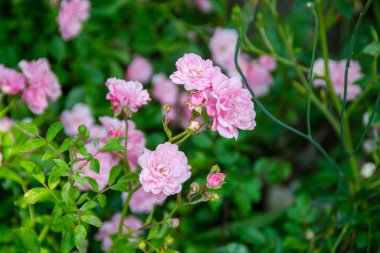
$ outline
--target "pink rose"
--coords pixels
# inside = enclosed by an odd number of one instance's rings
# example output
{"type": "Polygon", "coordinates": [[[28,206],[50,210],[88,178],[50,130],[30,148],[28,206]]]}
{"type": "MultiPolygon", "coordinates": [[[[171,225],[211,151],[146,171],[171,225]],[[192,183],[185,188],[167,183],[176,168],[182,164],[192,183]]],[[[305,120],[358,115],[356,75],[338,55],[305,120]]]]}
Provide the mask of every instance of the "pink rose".
{"type": "Polygon", "coordinates": [[[107,137],[108,135],[108,133],[106,129],[102,126],[93,124],[93,125],[88,126],[87,128],[90,133],[90,137],[89,140],[101,139],[99,140],[101,140],[107,137]]]}
{"type": "Polygon", "coordinates": [[[60,84],[56,76],[51,70],[50,66],[46,58],[43,58],[29,62],[24,60],[20,61],[18,65],[21,69],[29,84],[29,86],[37,87],[41,90],[46,94],[47,98],[53,101],[57,100],[60,97],[62,93],[61,89],[60,84]]]}
{"type": "Polygon", "coordinates": [[[15,121],[12,119],[7,117],[4,117],[0,118],[0,132],[6,132],[10,131],[11,127],[15,124],[15,121]]]}
{"type": "Polygon", "coordinates": [[[207,177],[207,187],[215,189],[218,188],[222,187],[221,186],[224,182],[225,178],[225,174],[223,173],[210,173],[207,177]]]}
{"type": "MultiPolygon", "coordinates": [[[[140,189],[135,192],[132,196],[130,200],[129,205],[130,208],[133,213],[147,213],[151,212],[156,205],[160,205],[164,203],[165,199],[160,199],[155,195],[154,194],[145,192],[141,187],[140,189]]],[[[123,193],[122,196],[124,203],[128,195],[128,193],[123,193]]]]}
{"type": "Polygon", "coordinates": [[[91,110],[87,105],[80,103],[78,103],[73,107],[71,111],[67,110],[63,111],[60,117],[62,124],[63,122],[65,132],[69,136],[75,136],[78,132],[78,127],[83,124],[88,128],[92,125],[94,124],[94,119],[92,115],[91,110]]]}
{"type": "Polygon", "coordinates": [[[145,150],[143,154],[138,157],[138,162],[142,170],[139,176],[140,177],[140,181],[145,192],[150,192],[159,196],[161,200],[163,197],[175,194],[181,191],[182,187],[182,183],[189,179],[191,174],[190,169],[191,169],[186,156],[183,152],[179,151],[177,145],[168,142],[158,145],[155,151],[145,150]]]}
{"type": "MultiPolygon", "coordinates": [[[[110,236],[117,233],[118,231],[119,224],[121,219],[121,213],[115,213],[110,221],[105,221],[101,227],[99,228],[99,232],[96,234],[95,239],[97,240],[101,240],[102,242],[102,249],[105,253],[106,252],[112,244],[112,240],[110,236]]],[[[130,232],[138,229],[142,227],[143,223],[138,219],[134,216],[127,216],[124,220],[124,225],[122,230],[122,234],[126,234],[130,232]]],[[[133,236],[137,236],[142,233],[140,232],[136,232],[138,233],[133,234],[133,236]]],[[[134,239],[130,239],[130,241],[134,241],[134,239]]]]}
{"type": "Polygon", "coordinates": [[[33,113],[38,115],[43,113],[45,109],[48,105],[48,101],[45,93],[40,87],[36,86],[30,86],[23,90],[22,100],[27,104],[29,108],[33,113]]]}
{"type": "Polygon", "coordinates": [[[121,79],[114,78],[110,78],[106,81],[106,85],[110,91],[107,94],[106,98],[111,101],[114,110],[116,115],[120,114],[123,108],[128,108],[130,111],[135,112],[142,106],[146,104],[151,100],[147,91],[147,90],[143,89],[143,85],[139,82],[135,81],[125,81],[121,79]]]}
{"type": "Polygon", "coordinates": [[[195,0],[195,3],[199,10],[200,10],[205,13],[210,13],[212,10],[212,5],[209,0],[195,0]]]}
{"type": "MultiPolygon", "coordinates": [[[[132,171],[135,171],[137,166],[138,158],[144,151],[145,144],[145,140],[144,133],[141,131],[136,129],[135,123],[129,119],[128,124],[128,128],[127,151],[127,157],[132,171]]],[[[100,117],[99,120],[108,132],[112,131],[116,132],[121,133],[121,137],[125,135],[125,122],[121,121],[116,118],[106,117],[100,117]]]]}
{"type": "MultiPolygon", "coordinates": [[[[76,170],[83,166],[81,175],[84,179],[84,177],[90,177],[94,179],[97,183],[99,187],[99,191],[104,189],[108,183],[110,172],[112,168],[118,164],[118,160],[113,157],[111,153],[103,152],[99,152],[97,148],[95,147],[93,143],[89,143],[85,145],[88,152],[92,154],[99,162],[100,168],[98,173],[91,170],[90,166],[90,162],[82,161],[75,163],[73,167],[75,171],[76,170]],[[94,156],[97,152],[99,153],[95,156],[94,156]]],[[[88,191],[89,190],[93,190],[89,183],[84,187],[76,183],[76,185],[79,189],[88,191]]]]}
{"type": "Polygon", "coordinates": [[[132,61],[128,67],[126,73],[126,79],[129,80],[136,81],[144,83],[148,82],[153,72],[153,70],[152,66],[149,61],[145,58],[138,55],[135,55],[132,61]]]}
{"type": "Polygon", "coordinates": [[[212,131],[218,131],[220,135],[226,138],[238,138],[238,129],[247,130],[251,130],[256,126],[254,106],[252,101],[252,97],[248,91],[242,87],[241,79],[234,77],[227,80],[222,78],[220,83],[213,83],[213,90],[205,92],[207,102],[206,105],[207,113],[213,120],[212,131]]]}
{"type": "Polygon", "coordinates": [[[190,52],[189,54],[186,54],[176,62],[177,71],[172,74],[169,78],[176,84],[184,84],[185,90],[203,90],[207,88],[211,87],[211,78],[221,72],[219,67],[214,67],[211,60],[204,60],[199,56],[190,52]]]}
{"type": "Polygon", "coordinates": [[[65,40],[69,40],[77,36],[80,32],[82,28],[83,22],[89,19],[90,2],[87,0],[64,0],[61,2],[59,14],[57,20],[59,26],[59,30],[63,39],[65,40]]]}
{"type": "Polygon", "coordinates": [[[212,58],[215,63],[223,68],[228,71],[235,69],[234,62],[234,56],[235,48],[238,36],[236,30],[231,29],[217,28],[214,33],[210,41],[209,46],[211,52],[212,58]]]}
{"type": "Polygon", "coordinates": [[[277,66],[276,62],[274,58],[269,56],[263,55],[264,56],[260,56],[258,60],[258,64],[265,69],[269,71],[273,71],[276,67],[277,66]]]}
{"type": "Polygon", "coordinates": [[[269,93],[270,87],[273,83],[273,79],[269,71],[261,65],[256,63],[250,63],[244,72],[246,76],[248,82],[250,86],[256,95],[260,97],[261,96],[267,95],[269,93]]]}
{"type": "Polygon", "coordinates": [[[200,106],[204,103],[205,99],[202,92],[198,91],[197,92],[193,92],[190,96],[190,98],[189,102],[191,106],[195,107],[200,106]]]}
{"type": "Polygon", "coordinates": [[[24,89],[25,87],[25,77],[20,73],[12,69],[7,68],[4,66],[0,64],[0,88],[4,94],[14,95],[18,93],[24,89]]]}
{"type": "Polygon", "coordinates": [[[178,94],[179,90],[177,85],[173,84],[164,74],[158,74],[153,76],[152,82],[153,86],[153,95],[162,105],[166,104],[173,105],[177,102],[178,98],[178,94]]]}

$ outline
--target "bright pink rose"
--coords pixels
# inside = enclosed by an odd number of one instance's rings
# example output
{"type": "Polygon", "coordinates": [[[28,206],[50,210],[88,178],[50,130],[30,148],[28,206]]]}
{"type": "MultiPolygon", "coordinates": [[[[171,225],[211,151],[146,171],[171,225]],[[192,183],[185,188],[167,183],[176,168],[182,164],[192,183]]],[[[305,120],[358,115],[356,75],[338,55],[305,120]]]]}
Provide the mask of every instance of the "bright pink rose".
{"type": "Polygon", "coordinates": [[[24,89],[22,97],[23,101],[27,104],[29,108],[33,113],[38,115],[43,113],[45,109],[48,105],[48,101],[46,95],[42,89],[37,86],[30,86],[25,89],[24,89]]]}
{"type": "MultiPolygon", "coordinates": [[[[133,213],[147,213],[151,212],[156,205],[160,205],[164,203],[165,199],[160,199],[155,195],[154,194],[145,192],[141,187],[140,189],[136,191],[133,195],[130,200],[129,205],[130,208],[133,213]]],[[[123,193],[122,196],[124,203],[128,195],[128,193],[123,193]]]]}
{"type": "Polygon", "coordinates": [[[265,68],[261,65],[256,63],[250,63],[247,67],[245,72],[244,72],[248,82],[250,86],[256,95],[260,97],[261,96],[267,95],[269,93],[270,87],[273,83],[273,79],[270,72],[265,68]]]}
{"type": "MultiPolygon", "coordinates": [[[[346,60],[337,61],[329,60],[328,65],[330,76],[331,81],[334,87],[335,92],[339,95],[341,99],[343,99],[344,93],[344,79],[346,60]]],[[[363,76],[360,65],[356,61],[352,61],[348,72],[347,85],[347,101],[350,101],[354,99],[360,94],[362,90],[360,86],[354,84],[359,80],[364,77],[363,76]]],[[[326,76],[324,64],[324,60],[320,58],[321,59],[317,59],[314,65],[313,73],[318,76],[322,77],[326,76]]],[[[321,79],[315,79],[314,82],[314,86],[326,87],[327,86],[325,81],[321,79]]]]}
{"type": "Polygon", "coordinates": [[[181,191],[182,187],[182,183],[189,179],[191,174],[190,169],[191,169],[186,156],[183,152],[179,151],[177,145],[168,142],[158,145],[155,151],[145,150],[143,154],[138,157],[138,162],[142,170],[139,176],[140,177],[140,181],[145,192],[150,192],[156,195],[161,199],[165,196],[173,195],[181,191]]]}
{"type": "Polygon", "coordinates": [[[195,3],[196,5],[199,9],[200,10],[205,13],[210,13],[212,10],[212,3],[211,5],[210,0],[195,0],[195,3]]]}
{"type": "Polygon", "coordinates": [[[67,110],[63,111],[60,117],[62,124],[63,122],[65,132],[69,136],[75,136],[78,132],[78,127],[83,124],[88,128],[92,125],[94,124],[94,119],[92,115],[90,107],[84,104],[80,103],[78,103],[73,107],[71,111],[67,110]]]}
{"type": "Polygon", "coordinates": [[[83,22],[89,19],[90,1],[86,0],[64,0],[61,2],[59,14],[57,20],[59,26],[59,30],[63,39],[65,40],[69,40],[77,36],[80,32],[82,28],[83,22]]]}
{"type": "Polygon", "coordinates": [[[169,78],[176,84],[184,84],[185,90],[203,90],[207,88],[211,87],[210,79],[221,72],[219,67],[214,67],[211,60],[204,60],[199,56],[193,53],[189,53],[184,55],[183,57],[177,60],[176,65],[177,71],[172,74],[169,78]]]}
{"type": "Polygon", "coordinates": [[[234,54],[238,36],[236,30],[230,29],[217,28],[214,33],[210,41],[209,46],[211,52],[212,58],[215,63],[223,68],[228,71],[235,69],[234,62],[234,54]]]}
{"type": "MultiPolygon", "coordinates": [[[[102,249],[105,253],[106,252],[112,244],[112,240],[110,236],[117,233],[121,217],[121,213],[115,213],[110,221],[105,221],[101,227],[99,228],[99,232],[96,234],[95,239],[97,240],[101,240],[102,242],[102,249]]],[[[133,216],[127,216],[124,220],[124,225],[122,230],[122,234],[126,234],[137,229],[142,228],[143,224],[140,220],[133,216]]],[[[133,236],[137,236],[142,233],[140,232],[136,232],[138,233],[133,234],[133,236]]],[[[130,241],[135,241],[132,239],[130,239],[130,241]]]]}
{"type": "Polygon", "coordinates": [[[0,132],[8,132],[15,123],[16,122],[12,119],[7,117],[4,117],[0,118],[0,132]]]}
{"type": "Polygon", "coordinates": [[[126,78],[127,80],[136,81],[144,83],[148,82],[153,72],[153,70],[152,66],[149,61],[145,58],[138,55],[135,55],[132,61],[129,65],[126,72],[126,78]]]}
{"type": "Polygon", "coordinates": [[[169,79],[163,74],[158,74],[153,76],[152,80],[153,88],[153,95],[162,105],[166,104],[173,105],[177,102],[178,98],[178,94],[179,90],[177,85],[173,84],[170,79],[169,79]]]}
{"type": "Polygon", "coordinates": [[[62,92],[61,89],[60,84],[56,76],[52,71],[48,62],[44,57],[40,59],[28,62],[24,60],[20,61],[18,65],[21,69],[29,84],[29,86],[37,87],[43,91],[46,94],[47,98],[53,101],[57,100],[61,96],[62,92]]]}
{"type": "MultiPolygon", "coordinates": [[[[99,162],[100,168],[98,173],[91,170],[90,166],[90,162],[82,161],[75,163],[73,167],[75,171],[76,170],[83,166],[81,177],[90,177],[94,179],[97,183],[99,187],[99,191],[104,189],[108,183],[110,172],[112,168],[118,164],[118,160],[113,157],[111,153],[105,152],[100,152],[95,156],[94,156],[98,151],[98,150],[93,143],[89,143],[85,145],[88,152],[92,154],[99,162]]],[[[93,190],[89,183],[84,187],[76,183],[76,185],[79,189],[88,191],[89,190],[93,190]]]]}
{"type": "Polygon", "coordinates": [[[4,94],[14,95],[18,93],[24,89],[25,87],[25,76],[20,73],[12,69],[7,68],[4,66],[0,64],[0,88],[4,94]]]}
{"type": "MultiPolygon", "coordinates": [[[[145,144],[145,140],[144,133],[141,131],[136,129],[135,123],[129,119],[128,124],[128,129],[127,152],[127,157],[132,171],[135,171],[137,166],[138,158],[144,151],[145,144]]],[[[122,133],[121,136],[124,136],[125,132],[125,122],[121,121],[116,118],[106,117],[100,117],[99,120],[108,132],[113,131],[122,133]]]]}
{"type": "Polygon", "coordinates": [[[213,120],[212,131],[218,131],[220,135],[226,138],[238,138],[238,129],[247,130],[251,130],[256,126],[254,106],[252,101],[252,97],[247,89],[243,89],[240,78],[234,77],[227,80],[221,77],[221,82],[217,84],[213,82],[213,89],[205,93],[207,100],[206,105],[207,113],[213,120]]]}
{"type": "Polygon", "coordinates": [[[207,187],[215,189],[218,188],[222,187],[221,186],[224,182],[225,178],[225,174],[223,173],[210,173],[207,177],[207,187]]]}
{"type": "Polygon", "coordinates": [[[269,71],[273,71],[276,67],[277,66],[276,61],[274,58],[269,56],[263,55],[264,56],[260,56],[258,60],[258,64],[265,69],[269,71]]]}
{"type": "Polygon", "coordinates": [[[106,85],[110,91],[107,94],[106,98],[111,101],[114,110],[116,115],[120,114],[123,108],[128,108],[130,111],[135,112],[142,106],[146,104],[151,100],[147,91],[147,90],[143,89],[143,85],[139,82],[135,81],[125,81],[121,79],[114,78],[110,78],[106,81],[106,85]]]}
{"type": "Polygon", "coordinates": [[[194,92],[190,95],[189,104],[194,107],[200,106],[204,103],[205,99],[202,92],[198,91],[196,92],[194,92]]]}

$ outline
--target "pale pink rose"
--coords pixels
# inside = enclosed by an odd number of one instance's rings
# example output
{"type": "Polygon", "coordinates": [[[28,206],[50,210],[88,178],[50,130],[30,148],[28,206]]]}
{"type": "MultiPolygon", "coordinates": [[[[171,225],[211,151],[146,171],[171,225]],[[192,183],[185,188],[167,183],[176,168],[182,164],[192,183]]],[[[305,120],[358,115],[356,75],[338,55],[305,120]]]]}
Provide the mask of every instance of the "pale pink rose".
{"type": "Polygon", "coordinates": [[[217,28],[214,33],[210,41],[209,46],[211,52],[212,58],[216,65],[218,65],[228,71],[235,68],[234,63],[234,54],[238,36],[236,30],[232,29],[217,28]]]}
{"type": "Polygon", "coordinates": [[[169,79],[163,74],[157,74],[152,77],[153,90],[153,95],[162,105],[166,104],[173,105],[177,102],[178,98],[178,94],[179,90],[177,85],[173,84],[170,79],[169,79]]]}
{"type": "Polygon", "coordinates": [[[181,191],[183,183],[190,178],[191,173],[190,171],[191,167],[188,163],[187,157],[183,152],[179,151],[177,145],[168,142],[158,145],[155,151],[145,150],[143,154],[138,157],[138,162],[142,170],[139,176],[140,177],[140,181],[145,192],[149,192],[155,194],[161,199],[167,196],[175,194],[181,191]]]}
{"type": "Polygon", "coordinates": [[[21,69],[28,82],[29,86],[37,87],[43,91],[50,100],[55,101],[60,97],[62,93],[60,84],[56,76],[52,71],[48,62],[46,58],[40,58],[42,59],[34,60],[29,62],[24,60],[20,61],[18,65],[21,69]]]}
{"type": "Polygon", "coordinates": [[[244,73],[250,86],[254,92],[256,96],[260,97],[261,96],[267,95],[269,93],[270,87],[273,83],[273,79],[270,72],[265,68],[261,65],[256,63],[250,63],[246,69],[244,73]]]}
{"type": "Polygon", "coordinates": [[[36,86],[30,86],[25,89],[24,90],[22,96],[23,101],[27,104],[29,108],[33,113],[38,115],[43,113],[45,109],[48,105],[48,101],[47,97],[45,93],[40,87],[36,86]]]}
{"type": "Polygon", "coordinates": [[[185,90],[203,90],[207,88],[211,87],[211,81],[212,77],[222,72],[219,67],[214,67],[211,60],[204,60],[199,56],[193,53],[189,53],[184,55],[183,57],[177,60],[176,65],[177,71],[172,74],[169,78],[176,84],[184,84],[185,90]]]}
{"type": "Polygon", "coordinates": [[[3,133],[10,131],[11,127],[15,124],[15,121],[13,119],[6,117],[2,117],[4,118],[0,118],[0,132],[5,132],[3,133]]]}
{"type": "Polygon", "coordinates": [[[272,57],[265,55],[258,57],[258,64],[262,67],[269,71],[272,71],[276,69],[277,63],[276,65],[276,60],[272,57]]]}
{"type": "Polygon", "coordinates": [[[106,99],[111,101],[114,110],[116,115],[120,114],[123,108],[128,108],[130,111],[135,112],[142,106],[146,104],[151,100],[147,91],[147,90],[143,89],[143,85],[139,82],[135,81],[126,81],[121,79],[115,78],[110,78],[106,80],[106,85],[110,91],[107,94],[106,99]]]}
{"type": "Polygon", "coordinates": [[[71,111],[69,110],[64,110],[61,115],[60,119],[64,126],[65,133],[69,136],[75,136],[78,132],[78,127],[83,124],[88,128],[92,125],[94,124],[94,119],[92,115],[90,107],[86,105],[81,103],[77,103],[72,109],[71,111]]]}
{"type": "Polygon", "coordinates": [[[90,138],[88,139],[93,140],[98,139],[102,140],[106,138],[108,136],[108,132],[104,127],[99,125],[94,124],[87,127],[87,128],[90,133],[90,138]]]}
{"type": "MultiPolygon", "coordinates": [[[[118,164],[118,160],[113,157],[111,153],[105,152],[99,152],[97,148],[95,147],[93,143],[89,143],[85,145],[88,152],[92,154],[99,162],[99,173],[92,171],[90,167],[90,162],[85,161],[81,161],[74,164],[73,168],[76,170],[83,166],[81,175],[84,179],[84,177],[90,177],[94,179],[97,183],[99,187],[99,191],[104,189],[108,183],[110,172],[112,168],[118,164]],[[95,156],[94,156],[97,152],[99,153],[95,156]]],[[[79,189],[88,191],[93,190],[90,184],[86,182],[86,186],[84,187],[76,183],[76,185],[79,189]]]]}
{"type": "MultiPolygon", "coordinates": [[[[121,213],[115,213],[110,221],[105,221],[101,227],[100,226],[99,231],[96,235],[94,239],[102,241],[102,249],[105,253],[106,252],[112,244],[112,240],[110,236],[117,233],[118,231],[119,224],[121,219],[121,213]]],[[[126,234],[130,232],[138,229],[142,227],[144,225],[143,224],[139,219],[134,216],[127,216],[124,220],[124,225],[122,230],[122,234],[126,234]]],[[[131,236],[137,236],[141,234],[141,232],[137,232],[131,236]]],[[[134,241],[134,239],[129,239],[130,241],[134,241]]]]}
{"type": "MultiPolygon", "coordinates": [[[[145,144],[145,140],[144,133],[136,128],[135,123],[129,119],[128,124],[128,128],[127,151],[127,155],[128,161],[132,171],[136,171],[137,161],[138,163],[138,158],[144,151],[145,144]]],[[[122,133],[121,136],[125,136],[125,122],[121,121],[116,118],[108,117],[100,117],[99,120],[108,132],[113,131],[122,133]]],[[[124,143],[126,142],[121,142],[124,143]]]]}
{"type": "Polygon", "coordinates": [[[84,22],[88,20],[89,16],[90,5],[90,1],[86,0],[64,0],[61,2],[59,14],[57,20],[59,26],[59,30],[63,39],[65,40],[69,40],[77,36],[80,32],[82,28],[84,22]]]}
{"type": "Polygon", "coordinates": [[[212,3],[211,5],[210,0],[195,0],[195,3],[196,5],[199,9],[200,10],[205,13],[210,13],[212,10],[212,3]]]}
{"type": "Polygon", "coordinates": [[[202,92],[198,91],[194,92],[190,95],[189,104],[194,107],[201,106],[205,101],[205,99],[202,92]]]}
{"type": "Polygon", "coordinates": [[[205,93],[207,101],[206,104],[207,113],[213,120],[212,131],[218,131],[220,135],[226,138],[238,138],[238,129],[247,130],[251,130],[256,126],[255,119],[255,113],[251,95],[248,90],[243,88],[240,78],[234,77],[228,80],[222,79],[221,83],[215,84],[213,82],[213,89],[205,93]]]}
{"type": "Polygon", "coordinates": [[[220,188],[223,183],[224,183],[225,178],[225,174],[223,173],[210,173],[207,177],[207,187],[215,189],[220,188]]]}
{"type": "Polygon", "coordinates": [[[144,83],[148,82],[153,72],[153,70],[152,66],[149,61],[145,58],[138,55],[135,55],[132,61],[129,65],[126,72],[126,79],[129,80],[136,81],[144,83]]]}
{"type": "Polygon", "coordinates": [[[8,68],[7,68],[3,65],[0,64],[0,87],[1,91],[5,94],[14,95],[22,91],[25,87],[25,79],[24,75],[12,69],[8,68]]]}
{"type": "MultiPolygon", "coordinates": [[[[141,187],[140,189],[135,192],[132,196],[130,200],[129,205],[130,208],[133,213],[147,213],[151,212],[156,205],[162,205],[165,201],[165,199],[160,199],[155,195],[154,194],[145,192],[141,187]]],[[[125,202],[128,195],[128,193],[123,193],[122,196],[123,202],[125,202]]]]}

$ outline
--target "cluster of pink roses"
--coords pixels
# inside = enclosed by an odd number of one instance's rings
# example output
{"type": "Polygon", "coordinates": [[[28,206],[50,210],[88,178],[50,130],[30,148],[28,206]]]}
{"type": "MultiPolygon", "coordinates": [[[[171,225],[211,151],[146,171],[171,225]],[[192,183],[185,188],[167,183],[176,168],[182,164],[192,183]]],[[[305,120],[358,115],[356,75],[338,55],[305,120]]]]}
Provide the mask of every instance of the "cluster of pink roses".
{"type": "Polygon", "coordinates": [[[23,60],[19,62],[19,66],[22,71],[22,74],[12,69],[7,68],[0,64],[0,89],[4,94],[15,95],[22,92],[22,98],[29,108],[34,114],[42,114],[47,106],[49,101],[56,101],[61,95],[61,89],[60,84],[56,76],[52,71],[46,58],[41,58],[41,59],[30,61],[23,60]]]}
{"type": "Polygon", "coordinates": [[[64,0],[61,2],[59,14],[57,20],[59,26],[59,30],[63,39],[65,40],[69,40],[77,36],[80,32],[82,28],[83,22],[89,19],[90,1],[86,0],[64,0]]]}
{"type": "MultiPolygon", "coordinates": [[[[328,68],[330,76],[331,81],[333,85],[335,91],[341,99],[343,99],[344,93],[344,78],[345,72],[346,60],[334,61],[336,60],[329,60],[328,64],[328,68]]],[[[352,61],[348,72],[347,85],[347,101],[353,100],[357,95],[361,93],[361,87],[354,84],[359,80],[363,78],[363,73],[361,72],[361,68],[358,62],[352,61]]],[[[321,57],[315,61],[313,72],[316,76],[317,75],[322,78],[326,77],[324,61],[321,57]]],[[[314,86],[319,87],[326,87],[326,81],[321,79],[314,79],[314,86]]]]}
{"type": "MultiPolygon", "coordinates": [[[[245,54],[239,52],[238,58],[239,64],[250,86],[257,96],[263,96],[268,94],[270,87],[273,83],[273,79],[271,72],[275,70],[276,66],[276,62],[272,57],[266,56],[261,56],[255,61],[252,60],[249,55],[245,54]]],[[[238,35],[236,31],[232,29],[217,28],[214,33],[210,41],[209,47],[214,61],[217,64],[227,71],[230,76],[239,76],[234,64],[234,56],[238,35]]]]}

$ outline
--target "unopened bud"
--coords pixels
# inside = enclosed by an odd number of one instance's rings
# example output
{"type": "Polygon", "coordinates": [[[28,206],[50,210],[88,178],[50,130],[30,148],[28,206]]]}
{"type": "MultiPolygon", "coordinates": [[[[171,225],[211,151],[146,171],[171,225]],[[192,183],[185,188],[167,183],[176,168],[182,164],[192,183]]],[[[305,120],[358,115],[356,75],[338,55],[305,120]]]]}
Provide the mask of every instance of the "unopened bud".
{"type": "Polygon", "coordinates": [[[203,201],[209,201],[211,197],[211,193],[209,192],[205,192],[204,194],[203,192],[202,198],[203,196],[203,201]]]}
{"type": "Polygon", "coordinates": [[[174,238],[171,236],[169,235],[165,237],[164,240],[165,244],[170,245],[172,245],[174,242],[174,238]]]}
{"type": "Polygon", "coordinates": [[[138,248],[141,250],[145,250],[146,246],[146,243],[143,241],[142,241],[138,244],[138,248]]]}
{"type": "Polygon", "coordinates": [[[199,184],[195,182],[193,182],[192,184],[191,182],[190,189],[190,193],[193,194],[199,192],[200,188],[199,184]]]}
{"type": "Polygon", "coordinates": [[[180,222],[181,221],[177,218],[172,218],[169,222],[169,226],[173,228],[175,228],[179,226],[180,222]]]}
{"type": "Polygon", "coordinates": [[[216,193],[211,193],[210,196],[210,201],[213,202],[217,202],[219,199],[219,195],[216,193]]]}
{"type": "Polygon", "coordinates": [[[201,91],[195,91],[197,92],[193,92],[190,96],[189,104],[194,107],[196,107],[200,106],[204,103],[205,99],[201,91]]]}
{"type": "Polygon", "coordinates": [[[361,168],[361,169],[360,173],[363,178],[368,178],[372,176],[374,174],[376,167],[374,163],[368,162],[369,163],[365,163],[361,168]]]}
{"type": "Polygon", "coordinates": [[[211,172],[209,173],[219,173],[220,171],[220,167],[217,165],[213,165],[211,168],[211,172]]]}
{"type": "Polygon", "coordinates": [[[198,132],[200,128],[200,123],[197,121],[191,121],[188,128],[189,130],[194,132],[198,132]]]}
{"type": "Polygon", "coordinates": [[[78,131],[81,135],[85,135],[88,130],[87,129],[85,125],[83,124],[78,127],[78,131]]]}
{"type": "Polygon", "coordinates": [[[307,8],[311,10],[312,9],[314,8],[314,4],[311,2],[307,2],[306,5],[307,8]]]}
{"type": "Polygon", "coordinates": [[[220,173],[210,173],[207,177],[207,184],[206,182],[207,187],[215,189],[222,187],[220,186],[224,183],[225,177],[225,175],[226,174],[218,172],[220,173]]]}
{"type": "Polygon", "coordinates": [[[169,104],[165,104],[163,107],[164,112],[169,113],[171,109],[171,106],[169,104]]]}

